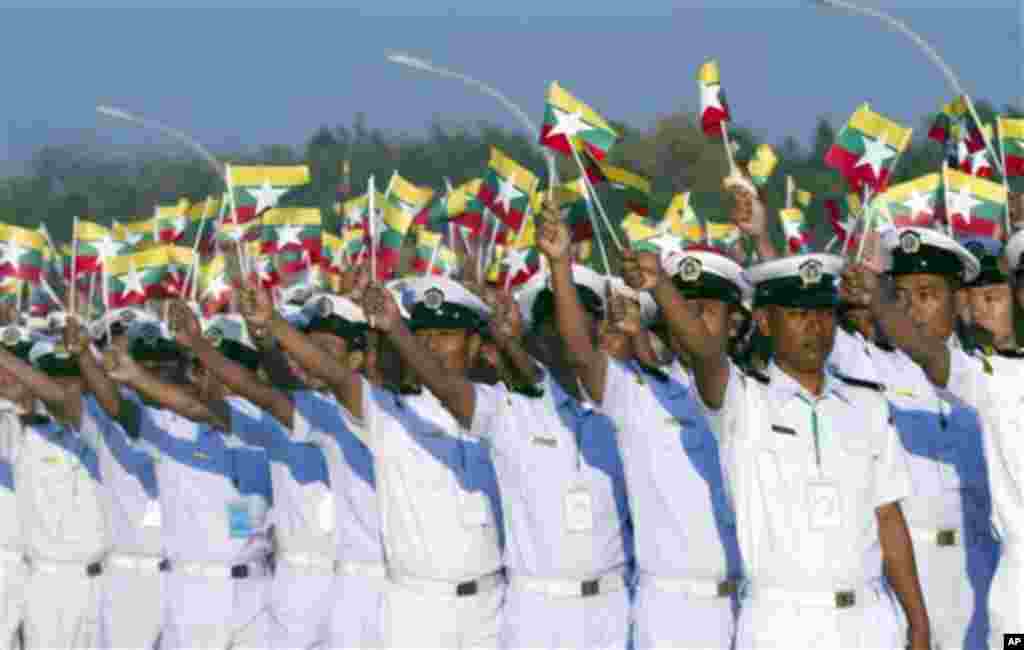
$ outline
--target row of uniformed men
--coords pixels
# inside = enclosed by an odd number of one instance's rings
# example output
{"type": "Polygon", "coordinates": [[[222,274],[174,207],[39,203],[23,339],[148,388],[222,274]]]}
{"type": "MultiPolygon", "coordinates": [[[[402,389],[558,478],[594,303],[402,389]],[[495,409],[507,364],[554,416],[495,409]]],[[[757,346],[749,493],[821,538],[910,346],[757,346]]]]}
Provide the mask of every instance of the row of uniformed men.
{"type": "MultiPolygon", "coordinates": [[[[850,270],[844,285],[849,310],[867,310],[905,354],[834,327],[841,260],[819,254],[766,262],[746,272],[715,251],[693,250],[661,260],[627,251],[623,268],[630,288],[570,264],[567,230],[547,214],[537,234],[551,274],[528,285],[515,301],[496,293],[489,307],[465,286],[444,278],[409,279],[385,290],[359,281],[351,297],[319,296],[296,318],[280,315],[260,291],[244,294],[244,319],[222,319],[207,338],[187,305],[172,305],[170,329],[139,312],[113,314],[93,332],[107,367],[84,346],[84,331],[72,320],[64,331],[68,357],[44,342],[0,354],[5,398],[4,458],[11,470],[3,502],[10,519],[19,523],[3,541],[3,589],[10,605],[25,585],[24,609],[7,606],[6,632],[22,622],[26,647],[150,647],[161,633],[163,647],[626,647],[632,626],[635,647],[902,647],[909,635],[914,647],[984,647],[988,630],[988,593],[998,551],[989,523],[991,505],[982,431],[1012,432],[1020,424],[986,402],[993,382],[966,352],[950,344],[955,283],[978,275],[976,257],[934,231],[903,231],[888,237],[889,268],[912,317],[864,265],[850,270]],[[774,342],[774,360],[761,371],[741,371],[725,356],[732,317],[752,290],[758,328],[774,342]],[[299,391],[255,371],[289,363],[308,385],[299,391]],[[488,357],[502,381],[472,382],[479,357],[488,357]],[[63,426],[26,414],[39,399],[63,426]],[[274,530],[276,572],[267,576],[270,525],[274,530]],[[195,360],[181,377],[180,348],[195,360]],[[636,594],[630,598],[628,569],[635,564],[636,594]],[[656,339],[675,353],[675,361],[658,354],[656,339]],[[395,367],[424,388],[409,389],[395,367]],[[381,344],[366,347],[368,324],[381,344]]],[[[1022,622],[1012,587],[994,602],[1005,630],[1022,622]]],[[[1001,516],[1007,584],[1013,585],[1012,521],[1001,516]]],[[[1018,460],[1010,447],[1002,477],[1011,504],[1018,460]]]]}

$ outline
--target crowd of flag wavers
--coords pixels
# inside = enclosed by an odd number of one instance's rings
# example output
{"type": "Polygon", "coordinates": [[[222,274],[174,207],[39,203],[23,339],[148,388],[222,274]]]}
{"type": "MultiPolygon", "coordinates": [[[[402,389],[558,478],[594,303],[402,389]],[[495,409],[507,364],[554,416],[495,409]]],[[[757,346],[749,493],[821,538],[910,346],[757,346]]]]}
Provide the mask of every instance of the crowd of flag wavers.
{"type": "Polygon", "coordinates": [[[660,220],[648,213],[649,180],[608,162],[619,135],[601,116],[556,83],[549,87],[539,145],[578,171],[575,181],[541,177],[495,148],[480,177],[434,191],[395,175],[354,195],[344,162],[337,233],[323,230],[320,209],[290,205],[289,196],[311,180],[307,166],[223,165],[224,195],[158,207],[154,218],[108,223],[76,218],[70,242],[59,246],[46,230],[1,225],[0,368],[0,647],[47,648],[977,648],[1002,647],[1002,634],[1024,632],[1024,355],[1015,336],[1024,235],[1016,231],[1020,196],[1008,191],[1007,178],[1024,173],[1024,121],[999,115],[993,129],[980,123],[967,95],[947,103],[928,136],[946,145],[932,173],[898,184],[889,181],[912,132],[866,105],[857,108],[825,157],[849,191],[823,200],[786,178],[785,205],[767,205],[764,190],[778,160],[766,145],[739,161],[715,62],[699,69],[702,129],[727,152],[722,187],[731,212],[718,218],[698,214],[687,193],[676,195],[660,220]],[[626,205],[626,214],[609,214],[604,204],[626,205]]]}

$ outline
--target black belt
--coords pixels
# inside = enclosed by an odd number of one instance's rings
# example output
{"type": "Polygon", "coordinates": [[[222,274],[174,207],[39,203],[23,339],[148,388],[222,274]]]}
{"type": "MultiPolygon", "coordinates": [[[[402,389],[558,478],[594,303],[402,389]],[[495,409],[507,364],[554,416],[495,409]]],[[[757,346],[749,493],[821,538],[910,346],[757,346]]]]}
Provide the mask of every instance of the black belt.
{"type": "Polygon", "coordinates": [[[457,584],[455,593],[457,597],[473,596],[477,594],[479,590],[479,586],[478,581],[475,580],[464,582],[457,584]]]}
{"type": "Polygon", "coordinates": [[[96,562],[91,564],[87,565],[85,572],[87,576],[91,578],[100,576],[103,572],[103,566],[101,562],[96,562]]]}
{"type": "Polygon", "coordinates": [[[235,565],[231,567],[231,578],[236,579],[245,579],[250,576],[250,572],[249,565],[235,565]]]}

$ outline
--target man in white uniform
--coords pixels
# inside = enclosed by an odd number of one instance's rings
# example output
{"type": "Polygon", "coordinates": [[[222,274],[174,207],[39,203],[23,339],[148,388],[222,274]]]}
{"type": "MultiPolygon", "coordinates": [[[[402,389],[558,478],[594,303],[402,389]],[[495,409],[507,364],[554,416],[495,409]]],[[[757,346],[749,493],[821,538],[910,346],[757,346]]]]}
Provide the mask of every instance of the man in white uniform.
{"type": "MultiPolygon", "coordinates": [[[[433,394],[425,390],[401,390],[374,386],[274,315],[269,299],[260,291],[250,291],[243,303],[252,328],[268,332],[308,373],[325,381],[351,416],[351,427],[373,453],[383,539],[391,585],[385,598],[381,627],[384,646],[405,648],[435,647],[458,648],[493,647],[497,641],[499,611],[505,589],[500,557],[496,479],[488,451],[482,443],[465,440],[458,424],[433,394]]],[[[406,290],[413,323],[422,341],[452,369],[464,373],[477,362],[485,308],[478,298],[472,309],[456,305],[446,306],[441,291],[422,296],[406,290]]]]}
{"type": "Polygon", "coordinates": [[[735,510],[745,578],[736,647],[815,648],[903,648],[899,611],[887,584],[891,584],[910,621],[910,647],[923,650],[930,645],[928,618],[917,579],[910,538],[898,504],[911,490],[905,454],[890,423],[888,404],[876,387],[832,373],[825,367],[835,333],[836,280],[843,261],[828,255],[805,255],[762,263],[748,272],[755,291],[754,308],[759,327],[773,342],[775,357],[766,374],[743,374],[726,356],[727,334],[710,332],[691,302],[684,300],[651,254],[624,252],[624,276],[635,289],[652,291],[672,332],[693,362],[695,383],[720,446],[726,482],[735,510]]]}
{"type": "MultiPolygon", "coordinates": [[[[720,467],[718,446],[707,425],[687,371],[676,371],[673,377],[629,360],[615,360],[597,349],[587,328],[584,311],[567,278],[568,228],[547,212],[538,229],[538,245],[550,261],[559,329],[579,377],[587,391],[616,424],[623,457],[637,539],[638,593],[634,616],[639,647],[731,647],[734,629],[733,600],[741,570],[734,515],[725,493],[720,467]]],[[[716,336],[728,331],[732,310],[739,306],[743,297],[742,267],[719,253],[707,250],[687,250],[678,259],[677,268],[670,271],[676,287],[698,310],[704,323],[716,336]]],[[[620,305],[623,297],[615,296],[611,303],[620,305]]]]}
{"type": "Polygon", "coordinates": [[[846,273],[854,290],[866,295],[885,334],[900,352],[874,356],[880,377],[886,381],[896,427],[909,454],[914,493],[904,503],[936,644],[943,648],[983,648],[988,645],[988,595],[999,551],[991,526],[991,501],[984,452],[982,417],[986,413],[975,389],[983,365],[964,351],[954,335],[956,316],[956,291],[979,276],[979,262],[966,248],[944,233],[927,228],[907,227],[888,230],[881,239],[885,275],[880,278],[861,264],[846,273]]]}
{"type": "MultiPolygon", "coordinates": [[[[198,364],[190,370],[195,393],[159,379],[134,362],[124,349],[110,348],[106,358],[110,379],[97,377],[92,389],[110,416],[122,424],[129,436],[139,439],[154,460],[163,524],[163,542],[168,564],[165,582],[164,648],[202,648],[265,647],[269,634],[268,594],[269,588],[267,514],[270,503],[270,478],[265,454],[229,441],[227,430],[238,431],[241,438],[250,430],[260,431],[262,423],[255,408],[241,400],[224,399],[222,393],[198,364]],[[167,408],[142,407],[121,398],[111,379],[128,386],[142,397],[167,408]],[[223,401],[227,404],[227,418],[207,405],[223,401]]],[[[162,345],[175,347],[173,343],[161,337],[162,345]]]]}
{"type": "MultiPolygon", "coordinates": [[[[473,384],[461,374],[449,370],[408,331],[389,292],[379,287],[369,288],[365,301],[368,319],[381,331],[472,437],[488,442],[502,493],[507,535],[505,561],[510,580],[499,640],[502,648],[626,648],[629,628],[629,596],[626,588],[627,566],[632,556],[632,539],[621,459],[615,444],[614,430],[608,418],[582,401],[553,322],[553,294],[540,280],[522,295],[523,316],[533,324],[527,345],[547,367],[534,373],[535,389],[525,394],[500,385],[473,384]]],[[[415,303],[429,305],[433,293],[435,310],[482,309],[481,301],[454,282],[423,278],[406,283],[415,303]]],[[[575,280],[596,318],[604,314],[602,281],[596,274],[578,266],[575,280]]],[[[507,337],[495,336],[500,349],[521,336],[520,327],[514,327],[507,337]]],[[[518,314],[505,313],[498,318],[520,319],[518,314]]],[[[496,335],[502,327],[490,328],[496,335]]]]}

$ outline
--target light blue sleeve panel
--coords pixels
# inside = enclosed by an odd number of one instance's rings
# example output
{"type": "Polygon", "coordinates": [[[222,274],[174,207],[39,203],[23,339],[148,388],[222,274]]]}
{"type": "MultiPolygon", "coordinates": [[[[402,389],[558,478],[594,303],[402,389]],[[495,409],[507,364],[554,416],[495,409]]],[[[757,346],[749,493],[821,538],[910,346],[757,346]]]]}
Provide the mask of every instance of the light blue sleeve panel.
{"type": "MultiPolygon", "coordinates": [[[[246,495],[255,494],[265,497],[269,503],[272,499],[272,491],[268,456],[265,450],[248,447],[232,446],[229,450],[233,458],[233,477],[241,493],[246,495]]],[[[229,408],[231,432],[243,440],[267,438],[284,438],[286,434],[276,419],[266,412],[244,399],[233,397],[225,400],[229,408]]]]}

